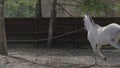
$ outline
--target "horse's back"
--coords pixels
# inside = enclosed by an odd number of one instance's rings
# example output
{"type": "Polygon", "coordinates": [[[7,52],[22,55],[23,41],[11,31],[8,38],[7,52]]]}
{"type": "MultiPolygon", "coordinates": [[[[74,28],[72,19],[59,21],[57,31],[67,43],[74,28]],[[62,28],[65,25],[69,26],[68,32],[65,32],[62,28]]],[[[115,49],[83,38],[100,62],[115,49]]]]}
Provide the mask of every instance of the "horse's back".
{"type": "Polygon", "coordinates": [[[103,28],[106,30],[104,30],[105,34],[111,37],[114,36],[112,37],[117,36],[119,36],[120,34],[120,25],[115,23],[111,23],[113,24],[110,24],[103,28]]]}
{"type": "Polygon", "coordinates": [[[113,23],[108,25],[105,27],[112,28],[120,28],[120,25],[116,23],[113,23]]]}
{"type": "Polygon", "coordinates": [[[120,30],[120,25],[115,23],[111,23],[113,24],[110,24],[104,27],[105,30],[112,32],[115,31],[113,32],[118,31],[120,30]]]}

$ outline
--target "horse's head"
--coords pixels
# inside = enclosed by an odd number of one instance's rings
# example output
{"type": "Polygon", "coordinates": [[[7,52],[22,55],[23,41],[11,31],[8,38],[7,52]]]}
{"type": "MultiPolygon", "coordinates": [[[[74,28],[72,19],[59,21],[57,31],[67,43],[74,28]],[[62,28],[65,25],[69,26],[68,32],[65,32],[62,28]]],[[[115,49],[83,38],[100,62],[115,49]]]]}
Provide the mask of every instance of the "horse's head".
{"type": "Polygon", "coordinates": [[[84,17],[84,23],[93,23],[92,18],[88,15],[90,14],[85,14],[84,17]]]}
{"type": "Polygon", "coordinates": [[[84,16],[84,20],[83,18],[84,22],[85,30],[88,30],[93,28],[94,27],[99,27],[99,25],[95,24],[90,15],[89,14],[85,14],[84,16]]]}
{"type": "Polygon", "coordinates": [[[83,19],[84,23],[84,27],[85,25],[84,29],[87,30],[88,30],[89,23],[91,23],[90,19],[88,14],[85,14],[83,19]]]}

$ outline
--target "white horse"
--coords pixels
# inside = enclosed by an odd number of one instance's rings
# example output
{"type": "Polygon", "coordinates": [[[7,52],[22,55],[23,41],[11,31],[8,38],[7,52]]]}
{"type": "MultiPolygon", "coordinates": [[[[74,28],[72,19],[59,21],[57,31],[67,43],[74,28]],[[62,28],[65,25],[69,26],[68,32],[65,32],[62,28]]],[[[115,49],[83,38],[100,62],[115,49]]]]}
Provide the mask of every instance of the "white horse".
{"type": "Polygon", "coordinates": [[[106,26],[102,27],[95,23],[94,22],[92,19],[93,18],[88,17],[90,16],[86,14],[84,17],[84,25],[87,31],[88,32],[87,37],[90,43],[95,54],[95,64],[97,61],[97,56],[99,56],[103,59],[106,60],[106,57],[101,53],[100,49],[102,46],[103,45],[109,44],[115,48],[118,49],[120,49],[120,46],[118,42],[119,42],[120,36],[120,25],[119,25],[115,23],[110,24],[106,26]]]}

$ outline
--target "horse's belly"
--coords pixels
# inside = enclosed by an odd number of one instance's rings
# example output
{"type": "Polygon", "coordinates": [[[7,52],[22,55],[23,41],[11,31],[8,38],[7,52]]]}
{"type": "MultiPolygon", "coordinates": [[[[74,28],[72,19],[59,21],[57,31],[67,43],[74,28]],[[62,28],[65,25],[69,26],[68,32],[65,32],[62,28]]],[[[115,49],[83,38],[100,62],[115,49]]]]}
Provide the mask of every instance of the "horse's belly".
{"type": "Polygon", "coordinates": [[[100,40],[102,41],[98,41],[97,44],[104,45],[108,44],[108,41],[104,40],[100,40]]]}
{"type": "Polygon", "coordinates": [[[103,45],[107,45],[108,43],[108,41],[104,41],[99,44],[103,45]]]}
{"type": "Polygon", "coordinates": [[[97,44],[105,45],[108,44],[107,37],[108,36],[101,36],[97,38],[96,39],[97,44]]]}

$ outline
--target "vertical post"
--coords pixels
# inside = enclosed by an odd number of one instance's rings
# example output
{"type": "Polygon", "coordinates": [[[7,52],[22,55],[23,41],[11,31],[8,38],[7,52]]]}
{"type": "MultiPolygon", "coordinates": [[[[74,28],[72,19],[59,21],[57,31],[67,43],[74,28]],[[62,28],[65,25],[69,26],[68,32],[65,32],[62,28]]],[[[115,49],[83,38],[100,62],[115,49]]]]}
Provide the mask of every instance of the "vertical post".
{"type": "Polygon", "coordinates": [[[36,3],[36,8],[35,13],[37,18],[41,18],[42,16],[42,11],[41,6],[42,8],[41,3],[42,0],[37,0],[36,3]]]}
{"type": "Polygon", "coordinates": [[[6,32],[5,27],[4,14],[4,0],[0,0],[0,54],[4,55],[8,55],[7,45],[6,38],[6,32]]]}
{"type": "MultiPolygon", "coordinates": [[[[35,13],[36,14],[35,21],[35,40],[38,40],[38,33],[39,29],[38,28],[38,23],[40,22],[38,22],[42,17],[42,8],[41,4],[42,0],[37,0],[36,2],[36,6],[35,10],[36,8],[35,13]]],[[[35,48],[38,48],[39,46],[39,42],[37,41],[34,43],[36,44],[35,48]]]]}
{"type": "Polygon", "coordinates": [[[57,0],[53,0],[52,7],[50,20],[49,25],[49,31],[48,40],[48,44],[47,48],[50,48],[51,46],[52,39],[50,38],[52,38],[53,30],[53,25],[55,21],[56,13],[56,6],[57,2],[56,4],[57,0]]]}

